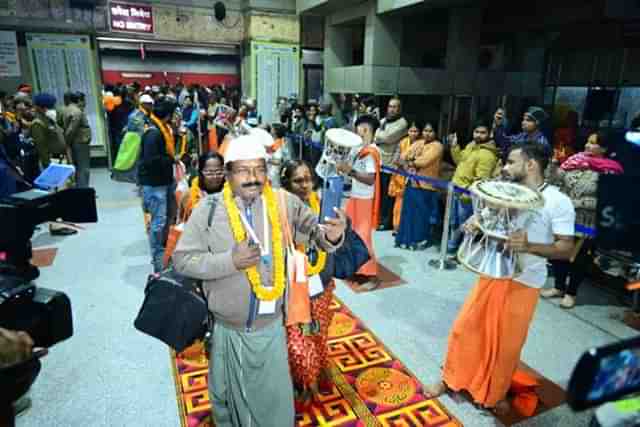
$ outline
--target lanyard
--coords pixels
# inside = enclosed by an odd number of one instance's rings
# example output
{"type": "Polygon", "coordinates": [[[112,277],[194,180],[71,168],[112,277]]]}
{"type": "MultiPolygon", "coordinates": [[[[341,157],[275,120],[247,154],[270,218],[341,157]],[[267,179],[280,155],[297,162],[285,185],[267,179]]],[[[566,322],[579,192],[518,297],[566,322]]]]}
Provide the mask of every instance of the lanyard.
{"type": "Polygon", "coordinates": [[[269,228],[268,223],[266,202],[264,196],[262,196],[262,201],[263,207],[262,211],[263,215],[263,235],[265,244],[261,244],[261,243],[250,221],[251,217],[251,208],[246,208],[246,215],[240,212],[240,217],[247,232],[252,240],[259,245],[261,252],[261,256],[265,256],[269,255],[269,247],[268,243],[270,239],[269,234],[269,228]]]}

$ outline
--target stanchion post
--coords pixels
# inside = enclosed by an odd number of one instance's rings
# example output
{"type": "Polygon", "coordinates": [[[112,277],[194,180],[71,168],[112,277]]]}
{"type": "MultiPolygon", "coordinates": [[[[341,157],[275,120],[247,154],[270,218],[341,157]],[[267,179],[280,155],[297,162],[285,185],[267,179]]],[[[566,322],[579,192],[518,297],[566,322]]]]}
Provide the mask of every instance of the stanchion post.
{"type": "Polygon", "coordinates": [[[447,252],[450,229],[450,219],[453,202],[454,192],[454,184],[449,181],[447,189],[444,218],[443,221],[443,231],[441,241],[440,254],[439,258],[433,259],[428,262],[429,266],[442,270],[456,269],[456,265],[454,262],[447,260],[447,252]]]}
{"type": "Polygon", "coordinates": [[[302,161],[303,157],[303,152],[305,143],[304,142],[304,136],[300,134],[299,134],[296,135],[298,148],[298,160],[301,161],[302,161]]]}

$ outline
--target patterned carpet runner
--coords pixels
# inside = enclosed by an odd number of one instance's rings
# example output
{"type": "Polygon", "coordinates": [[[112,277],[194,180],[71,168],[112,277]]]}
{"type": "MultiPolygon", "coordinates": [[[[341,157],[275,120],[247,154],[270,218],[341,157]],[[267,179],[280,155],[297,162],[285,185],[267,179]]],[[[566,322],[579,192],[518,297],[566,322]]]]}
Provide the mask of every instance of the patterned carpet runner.
{"type": "MultiPolygon", "coordinates": [[[[318,395],[314,404],[309,410],[296,416],[297,426],[367,427],[390,426],[417,427],[462,427],[461,423],[452,416],[439,401],[426,399],[422,385],[365,325],[341,301],[334,299],[331,308],[334,312],[328,345],[330,362],[328,371],[333,383],[332,392],[318,395]]],[[[171,358],[174,370],[182,427],[212,427],[207,386],[208,366],[201,344],[196,344],[180,354],[173,353],[171,358]]]]}

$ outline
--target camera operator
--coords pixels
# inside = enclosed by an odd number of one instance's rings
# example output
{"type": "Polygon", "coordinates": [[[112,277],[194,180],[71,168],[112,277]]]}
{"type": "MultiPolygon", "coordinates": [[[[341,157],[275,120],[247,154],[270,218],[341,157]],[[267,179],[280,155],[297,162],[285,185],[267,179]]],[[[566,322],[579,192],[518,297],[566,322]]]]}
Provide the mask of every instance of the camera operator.
{"type": "MultiPolygon", "coordinates": [[[[34,342],[28,334],[22,331],[14,331],[5,329],[0,327],[0,373],[7,368],[14,366],[31,358],[34,342]]],[[[4,394],[0,394],[0,425],[5,426],[13,426],[15,416],[30,407],[30,400],[24,397],[15,402],[7,401],[4,394]]],[[[3,384],[3,391],[5,386],[3,384]]]]}

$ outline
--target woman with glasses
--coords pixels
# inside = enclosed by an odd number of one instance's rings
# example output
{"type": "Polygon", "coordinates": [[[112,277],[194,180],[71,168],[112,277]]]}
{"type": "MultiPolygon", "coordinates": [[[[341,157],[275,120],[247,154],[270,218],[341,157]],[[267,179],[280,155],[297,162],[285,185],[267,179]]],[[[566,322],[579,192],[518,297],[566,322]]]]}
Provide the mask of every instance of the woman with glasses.
{"type": "Polygon", "coordinates": [[[182,219],[186,221],[193,210],[202,199],[208,195],[220,192],[222,189],[225,181],[224,176],[224,160],[222,156],[216,152],[208,152],[200,156],[198,162],[198,175],[191,181],[190,191],[186,194],[181,203],[183,215],[182,219]]]}
{"type": "MultiPolygon", "coordinates": [[[[289,362],[295,389],[295,406],[298,411],[302,411],[310,405],[313,394],[319,390],[327,393],[331,388],[331,384],[325,371],[327,364],[327,348],[328,330],[333,314],[329,308],[333,295],[335,284],[332,277],[327,277],[332,268],[325,267],[332,262],[330,255],[314,247],[298,247],[299,250],[306,252],[309,262],[308,274],[311,299],[311,325],[295,325],[287,327],[287,337],[289,353],[289,362]]],[[[312,169],[304,160],[292,160],[285,163],[281,169],[280,180],[283,189],[299,197],[303,202],[309,206],[317,216],[320,212],[320,201],[317,193],[313,191],[314,181],[314,175],[312,169]]]]}

